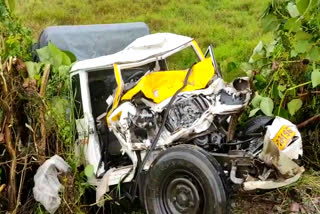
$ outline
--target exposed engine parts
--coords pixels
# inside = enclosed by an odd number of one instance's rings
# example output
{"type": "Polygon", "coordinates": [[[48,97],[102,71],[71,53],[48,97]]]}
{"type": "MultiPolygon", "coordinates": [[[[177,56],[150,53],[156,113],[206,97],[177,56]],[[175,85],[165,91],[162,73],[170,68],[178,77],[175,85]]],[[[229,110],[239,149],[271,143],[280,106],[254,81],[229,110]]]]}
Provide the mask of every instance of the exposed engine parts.
{"type": "MultiPolygon", "coordinates": [[[[173,202],[171,197],[166,198],[169,205],[175,203],[170,212],[174,213],[182,207],[191,211],[182,213],[204,213],[196,208],[195,203],[186,205],[185,200],[192,201],[203,190],[211,191],[209,199],[222,197],[211,197],[218,192],[216,188],[202,188],[203,183],[212,183],[212,179],[221,182],[218,186],[224,189],[224,181],[227,176],[234,184],[240,184],[244,190],[271,189],[296,182],[305,170],[295,162],[303,155],[301,136],[296,126],[289,121],[279,117],[256,117],[241,128],[237,127],[238,117],[248,104],[252,95],[248,77],[240,77],[230,82],[224,81],[215,60],[212,47],[204,54],[192,38],[168,33],[161,33],[139,38],[123,50],[117,53],[91,60],[77,63],[73,70],[79,73],[81,81],[88,85],[88,71],[105,68],[109,70],[113,68],[114,78],[117,86],[107,100],[106,112],[97,118],[96,124],[92,110],[89,89],[81,88],[81,93],[83,104],[83,117],[76,121],[78,134],[87,142],[84,146],[86,161],[94,166],[94,173],[102,181],[94,182],[102,196],[109,191],[108,187],[124,183],[133,182],[129,194],[132,199],[136,198],[137,189],[145,181],[147,188],[138,190],[145,193],[144,198],[152,198],[150,204],[154,203],[153,198],[158,197],[158,192],[169,193],[163,190],[162,186],[168,187],[178,202],[173,202]],[[197,58],[189,69],[170,70],[166,58],[186,48],[192,48],[197,58]],[[159,188],[156,192],[151,184],[156,183],[153,172],[160,181],[158,174],[161,168],[165,168],[162,172],[166,178],[171,177],[163,186],[159,181],[159,188]],[[184,191],[180,191],[182,185],[189,190],[194,187],[193,196],[186,196],[184,191]],[[206,178],[208,182],[202,179],[199,184],[193,185],[202,170],[201,178],[206,178]],[[171,176],[171,170],[164,166],[176,165],[173,170],[176,174],[171,176]],[[183,167],[187,175],[195,175],[188,179],[180,172],[183,167]],[[119,145],[118,153],[113,151],[114,145],[111,141],[119,145]],[[182,160],[186,161],[189,157],[188,164],[181,164],[182,160]],[[154,195],[148,195],[152,190],[154,195]]],[[[201,197],[195,201],[200,205],[205,200],[201,197]]],[[[100,203],[101,197],[97,197],[97,203],[100,203]]],[[[159,202],[165,201],[160,197],[159,202]]]]}
{"type": "Polygon", "coordinates": [[[193,144],[194,144],[203,148],[209,151],[216,152],[222,149],[223,143],[225,141],[226,137],[226,135],[223,135],[223,134],[216,131],[213,131],[211,134],[200,136],[193,139],[193,144]]]}
{"type": "Polygon", "coordinates": [[[134,124],[137,126],[141,128],[147,128],[145,129],[151,128],[156,126],[156,118],[154,114],[148,108],[145,108],[138,110],[137,115],[134,119],[134,124]]]}
{"type": "MultiPolygon", "coordinates": [[[[222,131],[222,124],[228,124],[228,120],[229,116],[223,114],[239,111],[248,102],[250,95],[248,87],[241,91],[237,91],[232,84],[227,84],[219,79],[211,83],[209,87],[203,90],[200,90],[195,93],[183,92],[178,95],[167,112],[168,116],[164,123],[165,126],[160,136],[158,146],[168,146],[173,143],[183,139],[184,142],[189,142],[211,151],[218,151],[223,149],[223,144],[226,140],[226,131],[222,131]],[[226,95],[228,102],[222,102],[226,95]],[[221,90],[216,90],[217,87],[224,88],[221,90]],[[221,111],[221,116],[218,115],[221,111]]],[[[111,123],[111,126],[115,126],[117,131],[126,144],[134,144],[133,149],[138,150],[145,149],[150,145],[159,129],[159,125],[163,123],[163,119],[167,106],[162,103],[156,104],[146,102],[143,96],[141,98],[137,97],[130,102],[124,102],[113,112],[114,118],[120,117],[117,123],[111,123]]]]}
{"type": "Polygon", "coordinates": [[[172,107],[169,112],[168,118],[165,125],[168,131],[173,132],[177,131],[180,128],[186,128],[188,127],[198,119],[200,118],[204,111],[208,109],[209,105],[209,101],[207,99],[200,95],[200,96],[191,97],[187,98],[182,97],[178,100],[176,101],[172,107]]]}
{"type": "Polygon", "coordinates": [[[153,113],[151,111],[148,107],[146,107],[137,110],[137,115],[136,115],[132,118],[131,135],[133,138],[133,142],[143,142],[143,140],[150,139],[154,135],[156,130],[157,130],[158,125],[157,124],[157,116],[153,113]]]}

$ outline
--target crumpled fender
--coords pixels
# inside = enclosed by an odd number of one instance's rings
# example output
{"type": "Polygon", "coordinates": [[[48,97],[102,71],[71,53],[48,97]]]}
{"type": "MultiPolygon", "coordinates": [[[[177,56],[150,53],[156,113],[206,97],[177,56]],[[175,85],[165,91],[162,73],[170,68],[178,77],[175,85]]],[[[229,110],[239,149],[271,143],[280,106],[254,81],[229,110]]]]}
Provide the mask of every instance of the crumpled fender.
{"type": "MultiPolygon", "coordinates": [[[[180,71],[166,71],[152,72],[147,74],[140,79],[136,86],[127,92],[122,96],[121,100],[131,100],[137,93],[141,92],[148,98],[152,100],[156,103],[159,103],[170,97],[171,97],[175,94],[177,90],[183,86],[183,83],[187,73],[187,71],[182,70],[180,71]]],[[[214,69],[211,58],[207,58],[193,66],[192,71],[188,79],[188,83],[186,87],[181,91],[192,91],[205,88],[214,75],[214,69]]]]}
{"type": "Polygon", "coordinates": [[[259,157],[265,164],[271,167],[276,168],[281,175],[278,179],[274,180],[269,179],[264,181],[249,177],[247,179],[243,184],[244,190],[265,189],[269,189],[278,188],[296,182],[300,178],[302,174],[305,170],[304,167],[300,167],[297,163],[292,160],[297,159],[303,154],[302,147],[301,135],[296,126],[289,121],[280,117],[276,117],[271,125],[267,127],[267,131],[264,140],[264,145],[259,157]],[[296,139],[283,149],[281,151],[273,141],[283,126],[291,127],[290,128],[294,133],[296,139]]]}

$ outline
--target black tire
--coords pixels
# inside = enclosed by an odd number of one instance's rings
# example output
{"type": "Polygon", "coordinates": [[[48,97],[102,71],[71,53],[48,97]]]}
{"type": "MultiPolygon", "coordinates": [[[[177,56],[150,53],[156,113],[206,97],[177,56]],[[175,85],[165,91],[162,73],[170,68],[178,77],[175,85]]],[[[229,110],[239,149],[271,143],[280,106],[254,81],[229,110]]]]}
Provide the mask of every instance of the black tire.
{"type": "Polygon", "coordinates": [[[258,132],[264,132],[264,129],[265,131],[267,125],[271,125],[274,119],[274,117],[266,116],[256,116],[248,121],[243,125],[239,131],[240,135],[239,137],[246,137],[246,135],[247,135],[258,132]]]}
{"type": "Polygon", "coordinates": [[[168,149],[160,154],[153,163],[147,175],[144,196],[144,202],[146,210],[148,214],[177,214],[181,213],[192,214],[223,214],[228,212],[227,197],[225,186],[220,176],[221,172],[217,161],[204,150],[196,146],[188,145],[180,145],[168,149]]]}

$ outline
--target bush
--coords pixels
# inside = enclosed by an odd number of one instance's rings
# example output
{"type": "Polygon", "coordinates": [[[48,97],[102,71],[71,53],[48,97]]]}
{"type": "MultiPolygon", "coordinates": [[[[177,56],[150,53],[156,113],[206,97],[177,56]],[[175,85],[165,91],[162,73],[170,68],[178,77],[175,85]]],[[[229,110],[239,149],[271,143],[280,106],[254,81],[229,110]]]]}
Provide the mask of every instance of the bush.
{"type": "Polygon", "coordinates": [[[257,93],[251,104],[252,108],[249,116],[253,116],[259,112],[268,115],[278,115],[296,122],[300,122],[314,115],[319,113],[319,100],[317,88],[320,83],[320,74],[319,70],[320,58],[320,25],[319,0],[273,0],[269,5],[263,15],[262,19],[263,27],[265,32],[273,32],[274,36],[272,41],[266,44],[260,42],[255,48],[247,66],[253,74],[253,84],[257,93]]]}

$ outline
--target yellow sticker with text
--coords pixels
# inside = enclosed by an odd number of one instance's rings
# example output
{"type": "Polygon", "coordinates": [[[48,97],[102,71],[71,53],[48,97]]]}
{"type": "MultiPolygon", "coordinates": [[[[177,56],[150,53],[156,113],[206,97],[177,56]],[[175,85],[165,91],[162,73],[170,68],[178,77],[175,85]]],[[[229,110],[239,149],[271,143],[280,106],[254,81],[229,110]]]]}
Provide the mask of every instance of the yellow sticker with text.
{"type": "Polygon", "coordinates": [[[295,135],[295,133],[291,128],[286,125],[283,125],[280,129],[276,135],[272,140],[279,149],[282,150],[286,148],[287,146],[292,140],[295,135]]]}

